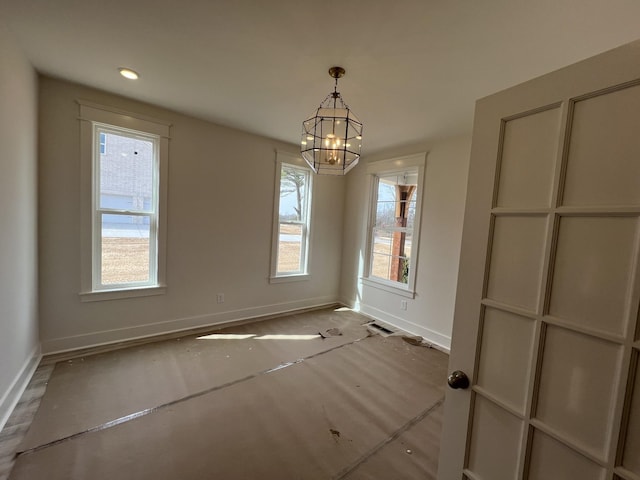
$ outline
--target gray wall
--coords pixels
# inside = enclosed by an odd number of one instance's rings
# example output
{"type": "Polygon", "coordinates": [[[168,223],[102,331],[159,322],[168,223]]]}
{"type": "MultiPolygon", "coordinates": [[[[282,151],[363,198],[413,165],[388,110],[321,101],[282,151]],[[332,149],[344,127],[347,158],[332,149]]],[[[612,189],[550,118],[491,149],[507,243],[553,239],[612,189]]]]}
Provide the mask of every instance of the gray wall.
{"type": "Polygon", "coordinates": [[[345,178],[317,177],[312,221],[310,279],[302,282],[269,284],[276,149],[297,153],[297,147],[193,118],[114,95],[42,76],[40,82],[40,275],[41,340],[45,353],[98,344],[334,302],[339,299],[339,286],[345,178]],[[80,128],[76,98],[164,120],[172,124],[169,150],[167,264],[167,295],[92,302],[80,302],[80,162],[79,147],[80,128]],[[225,303],[216,304],[216,293],[225,293],[225,303]]]}
{"type": "Polygon", "coordinates": [[[13,42],[8,32],[0,24],[0,429],[31,373],[32,366],[39,355],[37,301],[37,79],[34,70],[19,49],[13,42]]]}

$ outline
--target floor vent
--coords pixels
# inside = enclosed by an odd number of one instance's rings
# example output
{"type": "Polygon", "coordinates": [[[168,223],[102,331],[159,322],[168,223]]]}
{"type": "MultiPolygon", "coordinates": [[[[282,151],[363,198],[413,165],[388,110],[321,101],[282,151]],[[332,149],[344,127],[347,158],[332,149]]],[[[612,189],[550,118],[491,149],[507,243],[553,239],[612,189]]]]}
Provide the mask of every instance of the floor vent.
{"type": "Polygon", "coordinates": [[[388,336],[394,334],[395,332],[385,327],[374,322],[366,325],[369,330],[375,333],[377,333],[383,336],[388,336]]]}

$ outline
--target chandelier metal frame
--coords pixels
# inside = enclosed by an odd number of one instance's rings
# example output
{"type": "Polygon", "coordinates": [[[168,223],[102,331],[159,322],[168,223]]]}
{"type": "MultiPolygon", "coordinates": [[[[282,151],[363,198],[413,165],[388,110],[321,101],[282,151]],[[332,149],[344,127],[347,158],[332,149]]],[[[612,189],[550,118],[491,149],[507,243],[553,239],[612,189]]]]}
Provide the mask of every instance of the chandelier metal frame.
{"type": "Polygon", "coordinates": [[[316,174],[344,175],[357,165],[360,157],[363,125],[343,100],[341,95],[337,90],[338,79],[345,75],[345,68],[336,66],[329,69],[329,75],[335,79],[334,91],[329,93],[312,116],[302,123],[301,155],[316,174]]]}

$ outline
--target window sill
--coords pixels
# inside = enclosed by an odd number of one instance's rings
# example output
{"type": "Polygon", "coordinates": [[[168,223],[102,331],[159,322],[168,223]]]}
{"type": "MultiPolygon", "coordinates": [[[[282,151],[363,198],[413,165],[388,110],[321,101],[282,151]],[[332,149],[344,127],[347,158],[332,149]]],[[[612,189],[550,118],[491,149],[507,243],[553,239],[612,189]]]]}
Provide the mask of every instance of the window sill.
{"type": "Polygon", "coordinates": [[[284,283],[301,281],[305,281],[311,278],[311,274],[293,274],[291,275],[273,276],[269,278],[269,283],[284,283]]]}
{"type": "Polygon", "coordinates": [[[152,286],[111,290],[107,290],[86,292],[82,292],[79,294],[81,302],[88,302],[103,301],[119,299],[132,298],[149,296],[162,295],[166,294],[167,287],[164,285],[158,285],[156,286],[152,286]]]}
{"type": "Polygon", "coordinates": [[[403,288],[395,285],[390,282],[384,282],[383,280],[379,280],[371,278],[366,278],[362,277],[361,280],[364,285],[398,295],[411,299],[415,298],[415,291],[409,289],[408,286],[403,288]]]}

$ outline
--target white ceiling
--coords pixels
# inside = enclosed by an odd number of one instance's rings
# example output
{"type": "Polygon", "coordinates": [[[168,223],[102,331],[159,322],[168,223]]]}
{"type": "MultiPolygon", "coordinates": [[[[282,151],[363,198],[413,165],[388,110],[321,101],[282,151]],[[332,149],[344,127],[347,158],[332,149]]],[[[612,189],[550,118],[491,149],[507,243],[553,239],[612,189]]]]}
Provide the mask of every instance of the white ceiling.
{"type": "Polygon", "coordinates": [[[364,123],[363,154],[471,131],[474,100],[640,37],[640,0],[133,0],[0,0],[0,21],[8,27],[38,71],[166,107],[211,121],[297,144],[303,122],[334,87],[327,68],[338,64],[348,71],[338,85],[345,101],[364,123]],[[142,75],[136,82],[125,80],[116,72],[119,66],[132,67],[142,75]]]}

